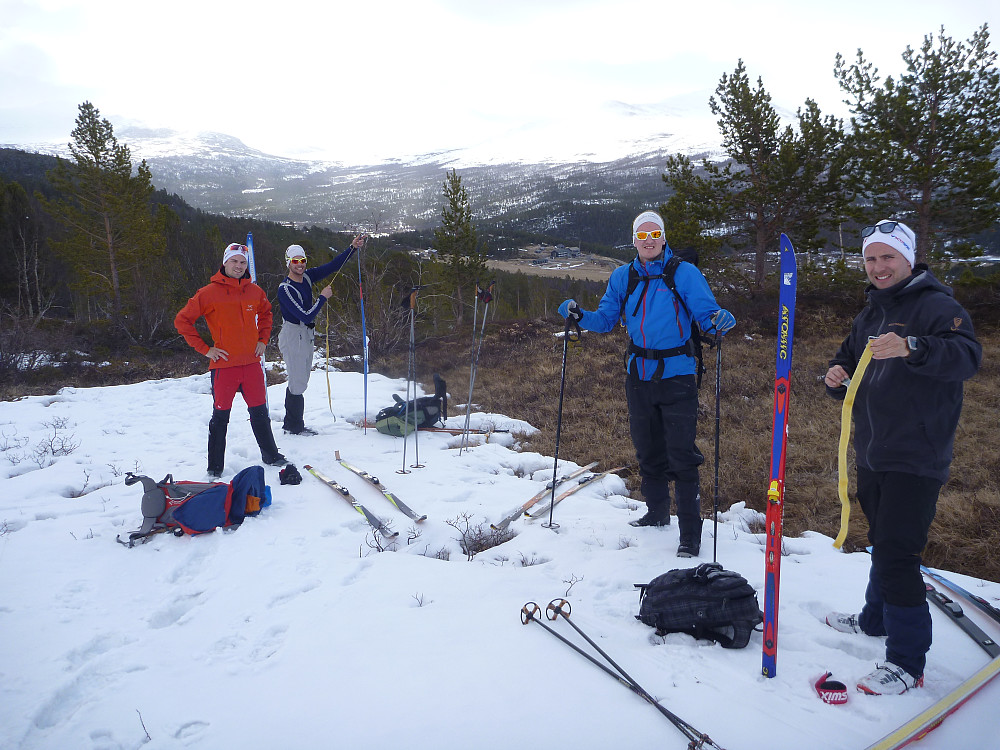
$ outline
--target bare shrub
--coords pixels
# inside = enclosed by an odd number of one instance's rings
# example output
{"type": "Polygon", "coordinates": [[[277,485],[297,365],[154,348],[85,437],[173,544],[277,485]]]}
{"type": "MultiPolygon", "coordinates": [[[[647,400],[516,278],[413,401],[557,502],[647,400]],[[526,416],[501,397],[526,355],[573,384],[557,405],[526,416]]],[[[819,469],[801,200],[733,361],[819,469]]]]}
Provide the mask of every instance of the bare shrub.
{"type": "Polygon", "coordinates": [[[457,539],[469,562],[479,553],[497,546],[511,539],[516,535],[509,529],[495,530],[485,522],[473,525],[471,513],[460,513],[456,518],[446,521],[447,525],[457,530],[461,536],[457,539]]]}

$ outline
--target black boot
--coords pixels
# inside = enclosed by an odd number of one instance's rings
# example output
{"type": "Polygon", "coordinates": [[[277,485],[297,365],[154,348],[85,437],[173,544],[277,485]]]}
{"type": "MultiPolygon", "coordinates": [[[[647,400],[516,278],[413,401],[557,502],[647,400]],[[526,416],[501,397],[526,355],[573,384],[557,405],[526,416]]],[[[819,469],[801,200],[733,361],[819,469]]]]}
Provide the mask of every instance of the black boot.
{"type": "Polygon", "coordinates": [[[286,389],[285,400],[285,415],[283,425],[283,430],[288,433],[300,435],[313,435],[317,434],[315,431],[305,427],[303,418],[304,408],[304,394],[295,395],[286,389]]]}
{"type": "Polygon", "coordinates": [[[679,544],[677,556],[689,558],[698,556],[700,552],[701,535],[703,522],[701,517],[699,485],[697,481],[691,482],[678,482],[676,484],[676,491],[679,527],[679,544]]]}
{"type": "Polygon", "coordinates": [[[230,410],[221,410],[215,409],[209,424],[208,455],[208,474],[217,478],[221,475],[224,467],[227,433],[230,416],[230,410]]]}
{"type": "Polygon", "coordinates": [[[265,404],[249,408],[251,427],[261,452],[263,462],[268,465],[282,466],[288,463],[286,458],[278,451],[272,431],[267,406],[265,404]]]}
{"type": "Polygon", "coordinates": [[[671,522],[669,510],[669,499],[662,503],[652,504],[647,501],[647,512],[643,517],[629,522],[629,525],[635,527],[656,527],[669,526],[671,522]]]}

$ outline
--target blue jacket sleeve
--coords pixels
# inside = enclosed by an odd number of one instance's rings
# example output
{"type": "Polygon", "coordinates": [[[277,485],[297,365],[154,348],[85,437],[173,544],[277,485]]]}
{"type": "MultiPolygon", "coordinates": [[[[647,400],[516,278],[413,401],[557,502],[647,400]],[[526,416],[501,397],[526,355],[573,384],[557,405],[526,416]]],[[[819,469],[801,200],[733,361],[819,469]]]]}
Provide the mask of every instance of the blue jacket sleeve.
{"type": "Polygon", "coordinates": [[[691,314],[693,320],[700,324],[703,331],[711,328],[711,318],[720,308],[704,276],[698,268],[692,264],[683,261],[678,267],[675,273],[675,281],[678,292],[691,314]]]}
{"type": "Polygon", "coordinates": [[[622,302],[627,286],[629,263],[618,267],[613,271],[606,290],[596,310],[592,312],[583,311],[583,317],[580,323],[580,327],[586,330],[603,333],[611,331],[620,319],[622,302]]]}
{"type": "Polygon", "coordinates": [[[352,255],[354,251],[354,247],[349,247],[334,258],[334,259],[327,263],[308,270],[304,274],[310,285],[318,283],[340,270],[341,268],[352,255]]]}

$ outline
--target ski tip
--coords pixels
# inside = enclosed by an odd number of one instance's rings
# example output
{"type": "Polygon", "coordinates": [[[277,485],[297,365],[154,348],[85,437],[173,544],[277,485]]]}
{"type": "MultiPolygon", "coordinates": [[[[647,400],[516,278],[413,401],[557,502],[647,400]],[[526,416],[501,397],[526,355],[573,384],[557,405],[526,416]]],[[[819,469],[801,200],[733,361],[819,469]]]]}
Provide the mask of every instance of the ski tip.
{"type": "Polygon", "coordinates": [[[427,519],[427,515],[425,514],[419,517],[414,519],[414,521],[419,523],[427,519]]]}
{"type": "Polygon", "coordinates": [[[310,470],[310,472],[313,468],[312,466],[308,464],[304,464],[303,466],[306,470],[310,470]]]}
{"type": "Polygon", "coordinates": [[[340,452],[339,450],[335,450],[335,459],[339,461],[340,460],[341,460],[340,452]]]}

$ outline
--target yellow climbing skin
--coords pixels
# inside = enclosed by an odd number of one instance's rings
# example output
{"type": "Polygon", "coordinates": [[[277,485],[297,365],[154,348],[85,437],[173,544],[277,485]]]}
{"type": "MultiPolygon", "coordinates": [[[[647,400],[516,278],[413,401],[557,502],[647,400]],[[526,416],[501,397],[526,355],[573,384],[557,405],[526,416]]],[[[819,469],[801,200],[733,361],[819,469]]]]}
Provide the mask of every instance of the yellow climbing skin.
{"type": "Polygon", "coordinates": [[[848,531],[850,512],[850,504],[848,496],[847,450],[850,439],[852,411],[856,393],[872,355],[870,344],[867,344],[849,384],[842,408],[838,463],[838,492],[841,503],[841,524],[839,532],[834,542],[834,547],[840,549],[845,541],[848,531]]]}

